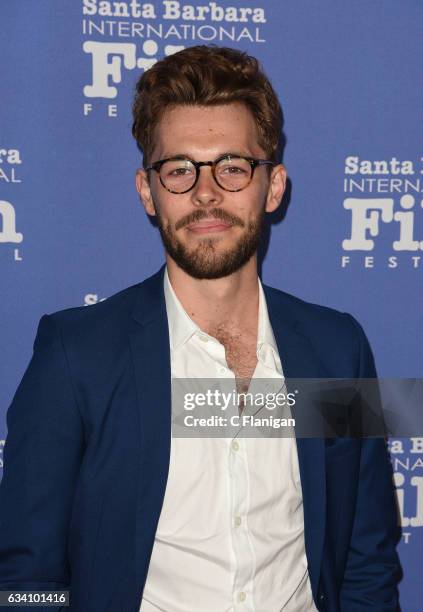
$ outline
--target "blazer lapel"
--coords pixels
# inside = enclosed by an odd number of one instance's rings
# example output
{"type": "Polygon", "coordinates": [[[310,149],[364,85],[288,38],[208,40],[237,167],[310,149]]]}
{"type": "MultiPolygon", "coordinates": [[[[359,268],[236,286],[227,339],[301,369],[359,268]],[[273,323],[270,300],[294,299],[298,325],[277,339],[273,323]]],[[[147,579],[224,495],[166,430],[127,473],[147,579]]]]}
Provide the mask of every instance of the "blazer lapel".
{"type": "MultiPolygon", "coordinates": [[[[319,579],[325,532],[326,502],[325,444],[324,438],[296,437],[303,498],[305,543],[310,579],[313,594],[316,598],[319,579]]],[[[314,353],[312,346],[305,333],[289,300],[285,299],[284,294],[270,287],[263,285],[265,293],[269,316],[277,344],[289,392],[289,379],[312,378],[327,378],[328,374],[314,353]]],[[[292,407],[293,417],[296,418],[295,407],[292,407]]]]}
{"type": "Polygon", "coordinates": [[[137,581],[141,589],[145,582],[156,530],[161,510],[166,487],[169,465],[171,437],[171,382],[170,353],[168,327],[163,287],[164,265],[157,273],[142,283],[133,313],[133,317],[137,323],[135,330],[130,336],[130,340],[136,384],[139,420],[141,453],[140,480],[138,484],[138,502],[136,546],[137,581]]]}

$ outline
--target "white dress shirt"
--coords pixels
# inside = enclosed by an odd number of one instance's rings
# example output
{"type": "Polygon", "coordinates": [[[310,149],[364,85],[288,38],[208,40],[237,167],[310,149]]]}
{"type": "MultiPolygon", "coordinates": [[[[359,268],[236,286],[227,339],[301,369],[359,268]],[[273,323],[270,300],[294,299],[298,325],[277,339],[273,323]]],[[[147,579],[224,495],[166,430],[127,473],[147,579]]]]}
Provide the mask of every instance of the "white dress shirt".
{"type": "MultiPolygon", "coordinates": [[[[196,437],[186,438],[172,436],[169,474],[142,600],[139,612],[317,612],[312,597],[305,551],[302,495],[295,437],[196,437]]],[[[164,288],[169,326],[172,379],[201,378],[231,379],[235,387],[235,375],[228,367],[223,345],[215,338],[203,332],[182,307],[170,283],[166,268],[164,279],[164,288]]],[[[258,362],[251,381],[253,386],[255,379],[270,379],[281,389],[285,384],[277,347],[269,320],[264,292],[259,279],[259,307],[257,349],[258,362]]]]}

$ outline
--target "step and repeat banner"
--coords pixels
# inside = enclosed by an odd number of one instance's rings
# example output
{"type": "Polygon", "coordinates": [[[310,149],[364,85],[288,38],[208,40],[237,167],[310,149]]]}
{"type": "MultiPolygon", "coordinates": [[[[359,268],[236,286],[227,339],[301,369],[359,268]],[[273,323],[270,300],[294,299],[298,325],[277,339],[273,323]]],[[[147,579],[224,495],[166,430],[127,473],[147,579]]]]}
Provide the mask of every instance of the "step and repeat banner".
{"type": "MultiPolygon", "coordinates": [[[[421,378],[423,371],[423,173],[421,69],[423,6],[419,0],[332,1],[276,0],[185,1],[16,0],[1,3],[0,201],[0,449],[7,434],[5,414],[30,357],[38,321],[43,314],[74,306],[88,307],[155,272],[164,260],[159,234],[146,217],[135,190],[134,176],[142,161],[131,135],[131,105],[136,79],[160,58],[197,43],[237,47],[259,58],[279,95],[284,110],[286,146],[283,159],[290,179],[286,213],[271,222],[269,245],[262,266],[263,281],[307,300],[350,312],[362,323],[372,345],[380,377],[421,378]]],[[[423,547],[423,431],[413,437],[389,439],[402,527],[399,549],[404,571],[401,587],[402,610],[419,612],[423,598],[421,563],[423,547]]]]}

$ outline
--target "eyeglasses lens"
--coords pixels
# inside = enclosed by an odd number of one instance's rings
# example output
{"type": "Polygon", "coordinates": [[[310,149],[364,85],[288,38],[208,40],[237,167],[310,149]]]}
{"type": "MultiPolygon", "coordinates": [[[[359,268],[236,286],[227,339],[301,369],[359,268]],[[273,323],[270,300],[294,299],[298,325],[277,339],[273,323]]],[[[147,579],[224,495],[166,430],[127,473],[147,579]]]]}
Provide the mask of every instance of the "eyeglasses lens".
{"type": "Polygon", "coordinates": [[[163,164],[160,170],[160,177],[162,182],[166,188],[176,193],[181,193],[188,190],[194,184],[196,176],[196,171],[194,165],[188,160],[170,160],[163,164]]]}
{"type": "Polygon", "coordinates": [[[236,191],[244,188],[249,183],[251,175],[251,166],[248,160],[241,158],[224,158],[216,165],[215,172],[217,181],[221,187],[230,191],[236,191]]]}

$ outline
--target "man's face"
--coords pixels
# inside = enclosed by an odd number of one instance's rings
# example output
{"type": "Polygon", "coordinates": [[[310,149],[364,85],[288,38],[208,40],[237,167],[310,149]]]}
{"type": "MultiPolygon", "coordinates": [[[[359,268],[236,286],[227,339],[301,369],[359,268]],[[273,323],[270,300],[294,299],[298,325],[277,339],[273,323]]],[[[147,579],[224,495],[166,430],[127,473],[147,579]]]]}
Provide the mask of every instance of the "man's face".
{"type": "MultiPolygon", "coordinates": [[[[156,215],[163,243],[169,256],[192,277],[214,279],[229,275],[244,266],[257,251],[265,212],[271,212],[279,205],[285,186],[286,173],[282,165],[277,165],[272,171],[270,180],[266,166],[256,166],[252,181],[242,191],[234,192],[225,191],[214,181],[210,166],[201,166],[198,181],[189,192],[181,194],[170,193],[162,186],[157,172],[152,170],[149,177],[144,170],[137,171],[137,187],[148,215],[156,215]]],[[[246,106],[236,103],[212,107],[198,106],[177,106],[165,112],[155,131],[156,142],[150,163],[166,158],[183,155],[195,161],[212,161],[224,154],[230,154],[265,159],[266,155],[257,142],[257,132],[253,116],[246,106]]]]}

